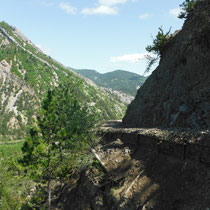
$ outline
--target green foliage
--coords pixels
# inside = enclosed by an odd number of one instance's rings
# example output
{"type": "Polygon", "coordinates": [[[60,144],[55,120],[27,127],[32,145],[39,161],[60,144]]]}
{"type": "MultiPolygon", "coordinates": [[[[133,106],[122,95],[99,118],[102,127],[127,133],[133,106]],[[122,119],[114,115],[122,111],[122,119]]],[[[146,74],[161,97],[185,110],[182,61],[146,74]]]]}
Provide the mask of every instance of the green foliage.
{"type": "Polygon", "coordinates": [[[195,7],[196,0],[185,0],[185,2],[184,2],[179,6],[183,9],[182,10],[178,17],[181,19],[186,18],[188,17],[189,13],[191,13],[194,9],[194,5],[195,7]]]}
{"type": "Polygon", "coordinates": [[[111,88],[111,89],[123,92],[130,95],[135,96],[137,91],[136,87],[138,86],[142,86],[145,81],[148,78],[137,74],[122,70],[117,70],[115,71],[102,74],[94,70],[90,70],[86,69],[78,70],[74,69],[74,71],[82,75],[91,80],[96,84],[99,86],[107,88],[111,88]]]}
{"type": "Polygon", "coordinates": [[[27,129],[27,125],[31,126],[33,120],[37,114],[37,108],[40,107],[40,102],[48,89],[54,87],[60,83],[64,83],[69,80],[71,80],[73,86],[77,87],[77,96],[79,101],[83,101],[88,106],[93,106],[96,112],[101,114],[97,122],[102,122],[106,120],[122,118],[126,109],[126,105],[120,101],[120,99],[116,97],[108,91],[104,91],[90,85],[74,74],[71,71],[37,49],[34,45],[29,42],[25,42],[16,34],[14,34],[13,28],[4,22],[0,22],[0,26],[12,37],[18,42],[20,46],[13,42],[7,40],[3,33],[0,32],[0,61],[5,60],[11,68],[10,70],[11,74],[9,74],[10,78],[5,80],[4,77],[0,80],[0,96],[1,100],[0,105],[0,113],[1,117],[0,126],[0,138],[7,138],[14,139],[25,138],[27,129]],[[13,111],[7,108],[13,97],[18,95],[15,102],[13,111]],[[27,50],[22,49],[21,46],[27,50]],[[31,53],[35,55],[34,57],[31,53]]]}
{"type": "Polygon", "coordinates": [[[31,129],[29,137],[26,140],[22,149],[24,155],[20,162],[26,167],[30,176],[34,181],[46,186],[48,194],[48,201],[51,202],[51,185],[53,180],[62,182],[67,178],[72,170],[78,167],[80,167],[88,161],[88,155],[90,147],[93,142],[91,137],[93,128],[95,124],[94,114],[93,110],[90,110],[86,105],[79,103],[77,95],[79,94],[78,90],[69,83],[59,86],[53,90],[49,90],[47,96],[43,101],[39,116],[37,118],[37,125],[31,129]]]}
{"type": "Polygon", "coordinates": [[[154,40],[153,38],[153,43],[152,45],[148,45],[146,48],[147,52],[156,54],[160,56],[161,56],[161,49],[168,41],[171,37],[171,27],[165,34],[164,32],[162,28],[162,27],[157,28],[159,29],[159,30],[155,38],[154,40]]]}
{"type": "Polygon", "coordinates": [[[162,55],[161,51],[162,47],[166,44],[171,37],[171,28],[165,33],[162,28],[163,27],[159,27],[159,30],[156,36],[153,40],[153,44],[146,47],[146,51],[149,53],[152,53],[152,55],[149,55],[146,57],[148,61],[147,69],[146,67],[145,73],[148,73],[151,69],[153,65],[157,62],[162,55]]]}
{"type": "Polygon", "coordinates": [[[21,148],[23,144],[24,143],[7,143],[9,144],[3,143],[5,144],[0,144],[0,169],[1,167],[0,174],[0,209],[15,209],[13,210],[20,209],[20,208],[28,195],[30,190],[33,186],[33,184],[28,177],[24,176],[24,170],[18,163],[18,159],[22,157],[21,148]]]}
{"type": "Polygon", "coordinates": [[[0,21],[0,26],[6,30],[10,35],[12,35],[12,31],[10,25],[8,24],[4,21],[2,21],[1,23],[0,21]]]}
{"type": "Polygon", "coordinates": [[[159,60],[159,56],[156,56],[146,55],[146,58],[148,63],[146,69],[144,73],[145,74],[150,72],[154,64],[159,60]]]}

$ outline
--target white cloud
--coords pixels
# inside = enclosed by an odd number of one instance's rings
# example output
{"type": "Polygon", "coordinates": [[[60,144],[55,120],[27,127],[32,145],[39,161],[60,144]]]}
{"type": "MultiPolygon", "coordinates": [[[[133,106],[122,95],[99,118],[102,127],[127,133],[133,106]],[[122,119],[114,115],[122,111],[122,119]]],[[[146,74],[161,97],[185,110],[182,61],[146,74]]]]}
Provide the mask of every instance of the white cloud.
{"type": "Polygon", "coordinates": [[[50,48],[48,48],[40,44],[36,44],[36,48],[37,46],[41,51],[47,55],[52,55],[52,49],[50,48]]]}
{"type": "Polygon", "coordinates": [[[169,14],[170,12],[170,15],[178,17],[179,13],[180,15],[181,9],[179,8],[173,8],[175,9],[170,9],[169,14]]]}
{"type": "Polygon", "coordinates": [[[67,14],[73,14],[73,15],[77,13],[77,9],[69,4],[70,3],[65,2],[61,2],[59,5],[60,8],[64,10],[67,14]]]}
{"type": "Polygon", "coordinates": [[[146,56],[150,53],[146,53],[147,52],[143,53],[139,53],[131,54],[126,54],[122,56],[112,57],[111,56],[110,60],[112,63],[122,62],[135,63],[139,63],[141,59],[142,60],[146,58],[146,56]]]}
{"type": "Polygon", "coordinates": [[[94,15],[98,14],[109,15],[114,15],[118,13],[118,12],[117,8],[113,8],[108,6],[102,5],[101,6],[94,8],[84,8],[81,13],[87,15],[94,15]]]}
{"type": "Polygon", "coordinates": [[[128,0],[99,0],[99,4],[103,5],[112,6],[118,4],[126,3],[128,0]]]}
{"type": "Polygon", "coordinates": [[[104,15],[113,15],[118,14],[119,9],[116,7],[114,6],[118,4],[123,4],[129,1],[134,2],[137,0],[97,0],[97,7],[93,8],[84,8],[81,12],[82,14],[89,15],[103,14],[104,15]]]}
{"type": "Polygon", "coordinates": [[[151,15],[147,13],[143,13],[145,14],[142,14],[138,17],[141,19],[146,19],[150,17],[151,15]]]}

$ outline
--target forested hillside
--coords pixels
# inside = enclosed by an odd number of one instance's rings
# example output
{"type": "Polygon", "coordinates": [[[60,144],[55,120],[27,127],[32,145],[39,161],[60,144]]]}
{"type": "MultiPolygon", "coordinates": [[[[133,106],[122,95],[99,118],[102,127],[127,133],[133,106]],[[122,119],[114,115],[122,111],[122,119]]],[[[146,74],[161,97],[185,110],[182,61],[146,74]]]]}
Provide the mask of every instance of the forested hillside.
{"type": "Polygon", "coordinates": [[[102,74],[94,70],[90,70],[84,69],[79,70],[73,69],[73,70],[87,78],[91,80],[96,84],[103,87],[107,88],[111,88],[111,89],[123,92],[132,96],[135,96],[137,91],[143,84],[147,78],[148,77],[143,76],[130,72],[122,70],[117,70],[110,72],[102,74]]]}
{"type": "Polygon", "coordinates": [[[31,125],[34,119],[36,119],[36,113],[41,101],[47,90],[57,86],[59,84],[69,80],[74,83],[75,87],[80,94],[78,96],[80,101],[94,107],[96,113],[98,113],[100,120],[104,120],[121,118],[126,108],[124,103],[118,98],[107,90],[96,86],[90,82],[86,81],[50,57],[46,55],[39,49],[16,28],[9,25],[5,22],[1,22],[0,25],[0,100],[0,114],[1,118],[0,125],[0,139],[11,138],[21,138],[25,136],[27,127],[31,125]]]}

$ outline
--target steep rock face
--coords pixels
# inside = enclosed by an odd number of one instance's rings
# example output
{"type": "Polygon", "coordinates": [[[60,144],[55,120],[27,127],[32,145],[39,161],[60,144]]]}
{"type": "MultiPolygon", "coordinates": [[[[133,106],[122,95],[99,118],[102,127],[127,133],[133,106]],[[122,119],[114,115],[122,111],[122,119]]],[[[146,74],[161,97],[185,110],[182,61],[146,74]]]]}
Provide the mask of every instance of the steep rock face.
{"type": "Polygon", "coordinates": [[[161,51],[162,55],[159,66],[157,68],[147,80],[144,85],[140,88],[134,101],[129,105],[125,116],[123,120],[123,125],[126,127],[153,127],[157,126],[170,127],[181,127],[201,129],[206,129],[210,127],[210,12],[210,0],[206,0],[202,1],[198,1],[193,12],[188,17],[181,31],[171,38],[161,51]]]}

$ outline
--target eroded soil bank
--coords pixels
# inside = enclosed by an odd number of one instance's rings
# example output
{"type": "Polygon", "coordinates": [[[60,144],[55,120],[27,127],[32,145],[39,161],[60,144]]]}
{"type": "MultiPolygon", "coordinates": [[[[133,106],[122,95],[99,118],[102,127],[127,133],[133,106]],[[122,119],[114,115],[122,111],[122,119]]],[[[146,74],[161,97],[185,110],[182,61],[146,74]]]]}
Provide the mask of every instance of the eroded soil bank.
{"type": "Polygon", "coordinates": [[[105,168],[101,167],[98,161],[94,164],[90,166],[79,175],[72,182],[65,186],[58,200],[58,209],[105,209],[155,209],[168,210],[172,209],[195,210],[200,209],[208,210],[210,207],[210,163],[208,141],[210,135],[209,131],[200,131],[194,132],[189,130],[172,130],[150,129],[125,129],[120,127],[120,122],[109,122],[100,129],[101,142],[95,149],[105,168]]]}

